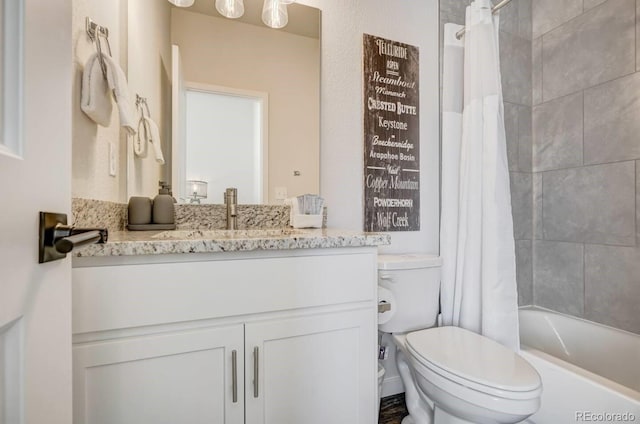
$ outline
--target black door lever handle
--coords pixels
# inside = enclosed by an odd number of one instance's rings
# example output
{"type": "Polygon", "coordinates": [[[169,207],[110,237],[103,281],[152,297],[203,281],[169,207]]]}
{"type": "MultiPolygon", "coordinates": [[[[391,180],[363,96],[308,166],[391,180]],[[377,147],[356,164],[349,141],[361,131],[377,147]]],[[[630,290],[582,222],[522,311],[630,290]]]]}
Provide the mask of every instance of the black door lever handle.
{"type": "Polygon", "coordinates": [[[108,238],[108,233],[107,229],[99,229],[81,228],[69,227],[59,224],[54,230],[54,238],[53,242],[56,250],[61,253],[70,253],[74,248],[83,246],[88,244],[101,243],[105,243],[108,238]]]}
{"type": "Polygon", "coordinates": [[[65,258],[67,253],[71,252],[75,248],[94,243],[106,243],[108,239],[108,230],[96,228],[75,228],[66,224],[67,218],[66,214],[58,214],[54,213],[40,212],[40,226],[39,257],[39,263],[43,263],[65,258]]]}

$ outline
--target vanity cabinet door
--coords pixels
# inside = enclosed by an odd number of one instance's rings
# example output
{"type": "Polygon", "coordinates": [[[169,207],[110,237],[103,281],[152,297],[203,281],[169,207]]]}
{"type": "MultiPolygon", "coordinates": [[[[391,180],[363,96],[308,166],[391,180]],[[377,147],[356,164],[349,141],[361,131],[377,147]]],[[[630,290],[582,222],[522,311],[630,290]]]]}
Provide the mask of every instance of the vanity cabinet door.
{"type": "Polygon", "coordinates": [[[377,422],[376,351],[376,332],[374,310],[368,309],[314,315],[297,318],[251,323],[245,324],[246,424],[298,424],[356,423],[367,424],[377,422]]]}
{"type": "Polygon", "coordinates": [[[168,334],[159,334],[74,345],[74,424],[168,424],[182,423],[197,424],[242,424],[244,420],[244,370],[243,325],[234,325],[217,328],[197,329],[168,334]],[[235,372],[233,367],[234,355],[236,365],[235,372]],[[234,374],[237,383],[234,387],[234,374]]]}

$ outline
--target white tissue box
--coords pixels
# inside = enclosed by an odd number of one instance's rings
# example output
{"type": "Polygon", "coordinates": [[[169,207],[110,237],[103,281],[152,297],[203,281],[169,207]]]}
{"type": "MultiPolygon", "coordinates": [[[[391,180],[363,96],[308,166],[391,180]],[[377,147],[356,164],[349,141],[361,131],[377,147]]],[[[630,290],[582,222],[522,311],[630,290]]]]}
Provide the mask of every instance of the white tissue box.
{"type": "Polygon", "coordinates": [[[296,214],[292,214],[291,219],[290,225],[294,228],[322,228],[323,220],[323,215],[314,215],[296,214]]]}

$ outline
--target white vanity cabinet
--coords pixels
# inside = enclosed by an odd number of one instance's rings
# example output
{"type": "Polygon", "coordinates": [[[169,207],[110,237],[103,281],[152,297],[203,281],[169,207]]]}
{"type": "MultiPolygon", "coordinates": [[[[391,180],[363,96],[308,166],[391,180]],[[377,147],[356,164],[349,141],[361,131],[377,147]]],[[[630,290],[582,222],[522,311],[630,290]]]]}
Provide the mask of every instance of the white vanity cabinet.
{"type": "Polygon", "coordinates": [[[372,423],[377,421],[376,347],[376,248],[364,247],[263,252],[234,252],[222,254],[168,255],[152,257],[74,258],[73,278],[74,424],[151,424],[172,423],[281,424],[372,423]]]}
{"type": "Polygon", "coordinates": [[[74,422],[98,424],[129,423],[181,423],[216,424],[244,422],[244,396],[240,392],[234,402],[231,384],[233,376],[232,354],[240,360],[235,369],[241,373],[235,376],[240,385],[236,390],[242,390],[243,372],[243,325],[234,325],[223,327],[110,340],[73,347],[74,371],[74,422]]]}

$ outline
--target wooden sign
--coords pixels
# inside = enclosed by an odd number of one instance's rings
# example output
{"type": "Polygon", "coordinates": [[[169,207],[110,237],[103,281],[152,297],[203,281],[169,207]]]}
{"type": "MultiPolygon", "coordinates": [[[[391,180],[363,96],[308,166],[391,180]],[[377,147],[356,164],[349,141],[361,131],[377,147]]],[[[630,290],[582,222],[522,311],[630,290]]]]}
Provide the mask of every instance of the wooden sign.
{"type": "Polygon", "coordinates": [[[420,227],[419,112],[419,52],[417,47],[365,34],[364,39],[364,140],[365,147],[364,170],[364,231],[418,231],[420,227]]]}

